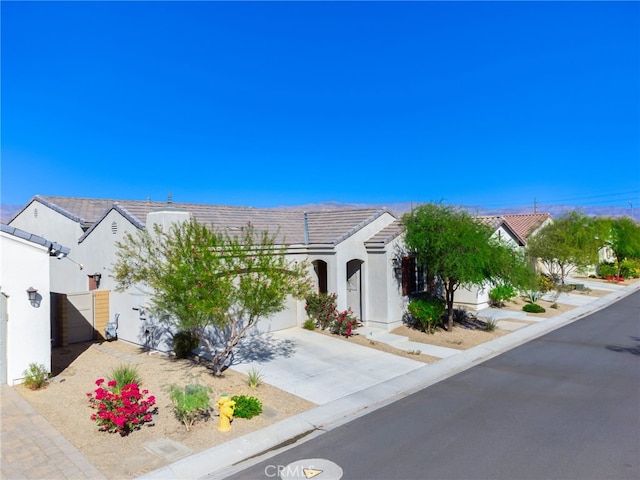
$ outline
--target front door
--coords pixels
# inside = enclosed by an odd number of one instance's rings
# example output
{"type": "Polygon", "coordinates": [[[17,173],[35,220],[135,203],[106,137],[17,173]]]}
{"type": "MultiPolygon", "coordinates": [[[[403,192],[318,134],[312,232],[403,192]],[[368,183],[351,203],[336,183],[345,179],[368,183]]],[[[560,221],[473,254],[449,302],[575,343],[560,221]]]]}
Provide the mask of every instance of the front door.
{"type": "Polygon", "coordinates": [[[359,260],[352,260],[347,263],[347,305],[358,319],[362,320],[362,266],[363,262],[359,260]]]}

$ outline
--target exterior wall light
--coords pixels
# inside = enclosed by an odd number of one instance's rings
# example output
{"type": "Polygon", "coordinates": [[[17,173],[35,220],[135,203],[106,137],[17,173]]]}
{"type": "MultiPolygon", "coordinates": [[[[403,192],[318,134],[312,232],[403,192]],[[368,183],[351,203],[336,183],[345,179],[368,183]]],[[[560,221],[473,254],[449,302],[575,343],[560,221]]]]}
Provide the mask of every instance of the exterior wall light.
{"type": "Polygon", "coordinates": [[[31,303],[35,302],[37,298],[37,294],[38,290],[32,287],[26,290],[26,291],[28,295],[28,298],[31,303]]]}
{"type": "Polygon", "coordinates": [[[96,288],[100,286],[99,285],[101,278],[101,273],[97,272],[93,274],[92,277],[96,285],[96,288]]]}

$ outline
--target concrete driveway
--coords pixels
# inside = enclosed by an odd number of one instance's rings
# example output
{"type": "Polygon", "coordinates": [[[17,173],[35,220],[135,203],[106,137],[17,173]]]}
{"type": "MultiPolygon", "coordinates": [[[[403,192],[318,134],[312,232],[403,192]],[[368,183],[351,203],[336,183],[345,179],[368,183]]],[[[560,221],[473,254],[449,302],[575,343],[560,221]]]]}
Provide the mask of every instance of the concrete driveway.
{"type": "Polygon", "coordinates": [[[424,363],[348,342],[335,338],[296,327],[268,334],[250,337],[237,351],[232,369],[246,374],[252,368],[258,370],[266,383],[320,405],[336,400],[420,368],[424,363]]]}

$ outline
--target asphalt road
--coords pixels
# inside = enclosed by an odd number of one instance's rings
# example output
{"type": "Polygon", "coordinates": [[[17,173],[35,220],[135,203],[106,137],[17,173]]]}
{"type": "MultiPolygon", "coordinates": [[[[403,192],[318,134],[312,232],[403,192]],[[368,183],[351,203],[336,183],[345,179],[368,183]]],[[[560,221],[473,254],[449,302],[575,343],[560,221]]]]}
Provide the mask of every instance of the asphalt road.
{"type": "Polygon", "coordinates": [[[322,462],[315,462],[317,468],[304,471],[285,466],[304,459],[326,459],[336,464],[344,479],[578,479],[640,479],[640,291],[602,310],[385,407],[289,449],[227,478],[240,479],[260,479],[279,478],[278,472],[293,478],[305,478],[312,474],[316,480],[331,480],[331,467],[323,471],[322,462]]]}

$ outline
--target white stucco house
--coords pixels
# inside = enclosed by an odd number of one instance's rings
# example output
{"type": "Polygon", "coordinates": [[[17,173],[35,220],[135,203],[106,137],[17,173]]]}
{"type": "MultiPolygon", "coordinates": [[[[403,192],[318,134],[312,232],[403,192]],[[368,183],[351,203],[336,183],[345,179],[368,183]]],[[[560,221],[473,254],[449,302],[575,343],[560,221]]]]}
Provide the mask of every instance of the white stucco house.
{"type": "Polygon", "coordinates": [[[50,284],[50,265],[54,262],[59,263],[69,252],[69,248],[45,238],[14,227],[1,224],[0,233],[0,383],[12,385],[23,382],[24,372],[32,362],[44,366],[47,372],[51,372],[50,284]]]}
{"type": "MultiPolygon", "coordinates": [[[[126,234],[158,223],[164,230],[173,222],[193,218],[202,223],[233,231],[250,223],[257,231],[266,230],[277,236],[276,242],[286,247],[290,259],[307,261],[310,266],[309,273],[319,292],[337,293],[338,310],[351,309],[365,325],[391,330],[401,325],[408,301],[426,288],[424,275],[404,252],[403,226],[393,213],[384,208],[363,208],[318,210],[274,209],[182,203],[43,196],[36,195],[14,216],[9,225],[70,245],[74,253],[65,260],[51,265],[51,291],[64,294],[66,298],[83,298],[82,293],[92,292],[94,305],[98,294],[105,305],[101,315],[109,319],[109,328],[117,333],[117,338],[152,349],[170,350],[170,333],[164,325],[148,313],[148,296],[135,288],[121,293],[115,291],[115,284],[110,275],[117,251],[116,243],[123,240],[126,234]]],[[[518,248],[524,247],[526,236],[552,217],[545,215],[490,217],[483,220],[494,226],[496,236],[518,248]]],[[[304,302],[290,299],[284,311],[258,322],[257,331],[268,332],[302,325],[306,318],[304,302]]],[[[105,338],[106,320],[100,322],[93,313],[84,316],[90,327],[79,325],[69,342],[105,338]]],[[[487,306],[488,290],[481,287],[456,293],[456,304],[472,309],[487,306]]]]}
{"type": "MultiPolygon", "coordinates": [[[[390,329],[401,325],[407,299],[402,290],[397,258],[401,239],[401,224],[391,212],[383,208],[337,209],[311,211],[224,206],[181,203],[36,196],[9,221],[11,226],[36,232],[40,235],[63,240],[73,245],[73,255],[51,269],[51,288],[53,292],[69,293],[100,291],[108,292],[109,319],[111,324],[117,323],[118,339],[160,350],[169,350],[168,334],[165,327],[149,315],[146,307],[148,299],[143,292],[132,289],[123,293],[116,292],[114,282],[110,275],[117,251],[116,242],[123,240],[126,233],[158,224],[166,228],[172,222],[194,217],[200,222],[231,230],[250,224],[258,230],[267,230],[277,235],[277,242],[285,246],[291,259],[307,261],[318,291],[337,293],[338,310],[351,309],[365,324],[390,329]]],[[[307,319],[303,302],[290,299],[286,309],[273,317],[262,319],[257,326],[259,331],[272,331],[301,325],[307,319]]]]}

